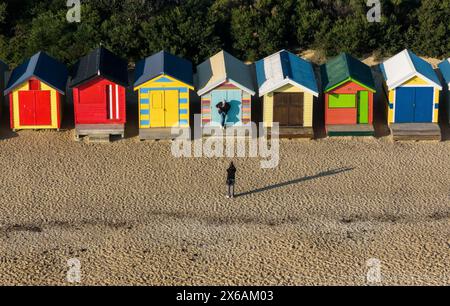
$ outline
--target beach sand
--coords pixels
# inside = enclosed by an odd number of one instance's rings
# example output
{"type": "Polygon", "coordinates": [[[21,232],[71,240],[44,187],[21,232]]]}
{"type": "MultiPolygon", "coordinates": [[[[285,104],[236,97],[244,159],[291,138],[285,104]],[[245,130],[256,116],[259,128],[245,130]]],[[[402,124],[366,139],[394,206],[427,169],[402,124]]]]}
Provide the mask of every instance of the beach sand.
{"type": "Polygon", "coordinates": [[[224,198],[224,177],[230,159],[178,159],[172,157],[169,142],[139,142],[135,137],[105,145],[73,142],[73,132],[44,132],[20,132],[19,136],[2,140],[0,154],[1,183],[0,198],[0,284],[51,284],[66,285],[67,259],[78,258],[82,265],[82,284],[203,285],[245,285],[366,284],[367,260],[374,258],[381,260],[382,284],[450,284],[450,142],[394,143],[387,137],[376,139],[326,139],[311,141],[281,141],[281,160],[278,168],[261,170],[259,159],[235,159],[238,169],[238,191],[241,195],[234,200],[224,198]]]}

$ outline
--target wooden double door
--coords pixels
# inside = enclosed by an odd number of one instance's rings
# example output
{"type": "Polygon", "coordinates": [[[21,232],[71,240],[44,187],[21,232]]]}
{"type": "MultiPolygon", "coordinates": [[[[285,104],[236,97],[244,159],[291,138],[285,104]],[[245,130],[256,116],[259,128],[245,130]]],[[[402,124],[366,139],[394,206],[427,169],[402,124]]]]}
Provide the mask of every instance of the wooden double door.
{"type": "Polygon", "coordinates": [[[20,126],[48,126],[52,125],[51,98],[51,91],[29,90],[31,91],[19,91],[19,106],[20,126]]]}
{"type": "Polygon", "coordinates": [[[304,93],[274,93],[274,109],[273,122],[278,122],[280,126],[291,127],[303,126],[304,122],[304,93]]]}
{"type": "Polygon", "coordinates": [[[179,92],[176,90],[162,90],[160,91],[152,91],[150,95],[150,101],[151,105],[150,114],[150,122],[152,128],[163,127],[179,127],[179,92]]]}

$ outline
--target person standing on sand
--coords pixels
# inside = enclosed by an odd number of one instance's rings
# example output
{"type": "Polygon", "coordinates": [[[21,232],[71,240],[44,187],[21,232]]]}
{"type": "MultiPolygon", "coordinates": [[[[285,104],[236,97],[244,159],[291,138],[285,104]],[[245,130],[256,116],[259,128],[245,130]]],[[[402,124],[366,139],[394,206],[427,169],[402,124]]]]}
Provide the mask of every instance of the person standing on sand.
{"type": "Polygon", "coordinates": [[[227,198],[232,198],[232,200],[235,196],[235,188],[236,174],[237,170],[232,161],[228,169],[227,170],[227,183],[228,191],[227,198]]]}
{"type": "Polygon", "coordinates": [[[223,100],[217,104],[216,107],[221,117],[221,123],[223,130],[225,127],[227,116],[231,108],[231,106],[227,101],[223,100]]]}

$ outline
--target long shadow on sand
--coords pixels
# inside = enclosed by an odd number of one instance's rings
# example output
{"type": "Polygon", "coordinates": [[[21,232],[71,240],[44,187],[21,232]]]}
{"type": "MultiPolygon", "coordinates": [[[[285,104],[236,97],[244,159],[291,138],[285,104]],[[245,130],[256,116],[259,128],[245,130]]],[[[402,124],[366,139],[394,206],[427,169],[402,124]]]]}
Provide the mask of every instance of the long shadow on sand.
{"type": "Polygon", "coordinates": [[[242,197],[268,191],[275,189],[284,187],[312,180],[335,175],[346,172],[354,170],[356,168],[338,168],[338,169],[322,172],[312,176],[309,176],[297,179],[268,186],[250,191],[242,193],[236,195],[236,197],[242,197]]]}

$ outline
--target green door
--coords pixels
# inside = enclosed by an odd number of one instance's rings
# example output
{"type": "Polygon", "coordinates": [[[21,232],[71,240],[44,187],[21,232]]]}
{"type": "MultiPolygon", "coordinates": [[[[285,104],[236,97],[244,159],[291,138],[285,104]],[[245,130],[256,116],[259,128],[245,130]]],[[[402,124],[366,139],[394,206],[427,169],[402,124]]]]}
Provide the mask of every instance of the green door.
{"type": "Polygon", "coordinates": [[[358,92],[358,123],[361,124],[368,124],[369,122],[369,93],[366,91],[362,91],[358,92]]]}

